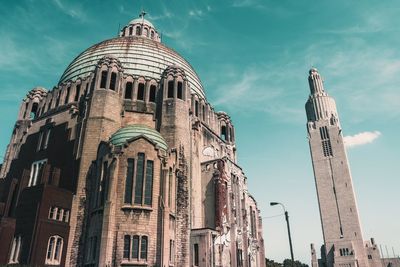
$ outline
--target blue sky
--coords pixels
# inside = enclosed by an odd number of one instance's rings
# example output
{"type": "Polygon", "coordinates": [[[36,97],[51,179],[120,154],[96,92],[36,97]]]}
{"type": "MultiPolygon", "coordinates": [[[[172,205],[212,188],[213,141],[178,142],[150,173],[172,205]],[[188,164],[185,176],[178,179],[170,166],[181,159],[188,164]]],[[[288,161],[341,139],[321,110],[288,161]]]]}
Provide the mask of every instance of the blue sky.
{"type": "Polygon", "coordinates": [[[309,244],[313,242],[319,247],[322,237],[314,180],[306,135],[304,104],[308,96],[307,74],[311,66],[317,67],[325,80],[325,88],[336,100],[345,137],[353,136],[348,152],[365,240],[373,236],[379,244],[387,245],[390,253],[392,246],[400,254],[399,170],[400,94],[400,21],[398,17],[400,6],[399,1],[327,1],[285,0],[177,1],[138,1],[118,0],[112,1],[22,0],[18,1],[4,1],[0,7],[0,146],[0,154],[4,154],[21,101],[28,91],[35,86],[53,87],[71,60],[82,51],[93,44],[116,36],[118,28],[137,16],[142,7],[148,11],[148,17],[162,34],[164,43],[182,54],[193,66],[203,82],[208,100],[219,110],[228,111],[235,124],[239,163],[244,168],[249,180],[249,188],[257,200],[262,212],[267,257],[278,261],[289,257],[287,235],[283,217],[271,217],[281,213],[278,207],[269,207],[270,200],[285,203],[290,215],[295,257],[305,262],[310,262],[309,244]]]}

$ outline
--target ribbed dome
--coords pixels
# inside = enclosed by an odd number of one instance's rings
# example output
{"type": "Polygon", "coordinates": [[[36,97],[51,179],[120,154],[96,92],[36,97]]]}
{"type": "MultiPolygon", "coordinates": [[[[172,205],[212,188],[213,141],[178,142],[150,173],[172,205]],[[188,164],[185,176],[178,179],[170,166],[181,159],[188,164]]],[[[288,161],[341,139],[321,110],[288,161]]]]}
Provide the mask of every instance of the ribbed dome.
{"type": "Polygon", "coordinates": [[[149,127],[144,125],[140,125],[136,124],[137,125],[129,125],[125,127],[120,129],[111,136],[109,141],[114,145],[117,146],[124,144],[126,141],[132,138],[140,136],[144,136],[148,138],[154,142],[162,149],[166,151],[168,148],[168,146],[165,140],[161,135],[160,133],[153,129],[149,127]]]}
{"type": "Polygon", "coordinates": [[[153,78],[159,81],[164,70],[169,66],[174,64],[184,69],[186,75],[191,88],[192,92],[197,93],[200,97],[205,98],[203,87],[200,80],[195,72],[188,62],[184,59],[176,52],[159,42],[154,41],[147,38],[130,36],[128,37],[119,37],[101,42],[89,48],[76,57],[67,68],[60,79],[59,84],[70,80],[74,81],[78,78],[84,78],[94,71],[97,64],[100,59],[107,55],[111,55],[117,58],[121,63],[124,70],[124,74],[130,74],[136,76],[142,76],[146,78],[153,78]]]}

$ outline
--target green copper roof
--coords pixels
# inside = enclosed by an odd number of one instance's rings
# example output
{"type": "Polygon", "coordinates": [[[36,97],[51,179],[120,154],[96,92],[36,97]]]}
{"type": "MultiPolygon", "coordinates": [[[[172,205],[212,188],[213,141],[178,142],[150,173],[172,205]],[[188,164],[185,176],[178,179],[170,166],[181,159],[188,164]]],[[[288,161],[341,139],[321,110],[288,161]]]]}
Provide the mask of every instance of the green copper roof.
{"type": "Polygon", "coordinates": [[[160,148],[166,151],[168,148],[168,146],[165,140],[161,135],[160,133],[156,131],[156,130],[144,125],[139,125],[135,124],[137,125],[129,125],[125,127],[120,129],[111,136],[110,141],[113,145],[118,146],[123,144],[128,140],[136,137],[143,136],[144,136],[149,139],[156,143],[160,148]]]}

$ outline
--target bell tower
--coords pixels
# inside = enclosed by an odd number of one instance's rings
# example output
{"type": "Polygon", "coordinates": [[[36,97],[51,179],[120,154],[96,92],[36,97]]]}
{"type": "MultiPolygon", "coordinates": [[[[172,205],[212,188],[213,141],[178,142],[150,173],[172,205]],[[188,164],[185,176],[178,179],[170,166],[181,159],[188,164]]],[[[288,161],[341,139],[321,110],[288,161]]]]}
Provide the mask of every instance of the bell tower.
{"type": "Polygon", "coordinates": [[[343,137],[335,102],[336,101],[325,92],[323,81],[316,68],[311,68],[308,79],[310,90],[310,94],[305,106],[307,117],[307,125],[309,144],[313,167],[324,239],[324,245],[321,250],[321,256],[320,265],[328,267],[357,267],[378,266],[369,262],[366,247],[373,246],[368,242],[364,243],[360,223],[351,174],[344,144],[343,137]]]}

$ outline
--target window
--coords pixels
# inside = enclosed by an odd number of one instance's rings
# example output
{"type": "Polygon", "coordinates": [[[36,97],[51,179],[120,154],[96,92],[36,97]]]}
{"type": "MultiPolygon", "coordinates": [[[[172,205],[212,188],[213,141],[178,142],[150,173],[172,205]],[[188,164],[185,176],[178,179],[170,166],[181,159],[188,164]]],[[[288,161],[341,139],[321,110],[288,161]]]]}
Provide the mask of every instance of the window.
{"type": "Polygon", "coordinates": [[[133,27],[129,27],[129,35],[132,35],[133,31],[133,27]]]}
{"type": "Polygon", "coordinates": [[[134,159],[128,159],[126,180],[125,185],[125,198],[124,202],[127,203],[132,204],[132,188],[133,184],[134,166],[134,159]]]}
{"type": "Polygon", "coordinates": [[[51,206],[49,209],[49,214],[48,219],[55,220],[68,223],[67,222],[69,221],[69,210],[67,209],[62,208],[54,206],[51,206]]]}
{"type": "Polygon", "coordinates": [[[237,266],[239,267],[243,267],[243,256],[242,249],[237,249],[237,266]]]}
{"type": "Polygon", "coordinates": [[[174,81],[168,81],[167,96],[169,98],[173,98],[174,96],[174,81]]]}
{"type": "Polygon", "coordinates": [[[137,100],[144,100],[144,95],[145,87],[144,83],[139,83],[138,85],[138,89],[137,100]]]}
{"type": "Polygon", "coordinates": [[[171,207],[172,205],[172,191],[173,177],[172,168],[169,168],[168,183],[169,187],[168,185],[168,206],[171,207]]]}
{"type": "Polygon", "coordinates": [[[69,99],[70,93],[70,86],[68,86],[66,90],[66,95],[64,100],[64,104],[67,104],[69,99]]]}
{"type": "Polygon", "coordinates": [[[35,119],[37,117],[38,103],[33,103],[30,114],[30,119],[35,119]]]}
{"type": "Polygon", "coordinates": [[[125,88],[125,92],[124,99],[132,99],[133,83],[131,82],[127,82],[125,88]]]}
{"type": "Polygon", "coordinates": [[[19,263],[20,257],[21,248],[22,242],[22,237],[20,236],[15,236],[12,243],[11,252],[9,256],[9,262],[7,263],[12,264],[19,263]]]}
{"type": "Polygon", "coordinates": [[[51,236],[49,239],[48,244],[46,257],[45,264],[50,265],[60,265],[63,245],[63,238],[59,236],[51,236]]]}
{"type": "Polygon", "coordinates": [[[39,134],[38,142],[37,147],[37,151],[43,150],[47,148],[48,146],[48,145],[50,134],[51,129],[46,130],[48,131],[41,131],[39,134]]]}
{"type": "Polygon", "coordinates": [[[196,99],[195,101],[195,116],[198,117],[199,113],[199,103],[196,99]]]}
{"type": "Polygon", "coordinates": [[[179,99],[183,99],[183,83],[179,81],[177,85],[177,96],[179,99]]]}
{"type": "Polygon", "coordinates": [[[99,203],[100,201],[100,206],[103,206],[105,201],[107,198],[107,180],[108,168],[108,164],[107,162],[103,162],[103,166],[101,174],[101,179],[99,191],[100,191],[100,196],[99,203]]]}
{"type": "Polygon", "coordinates": [[[58,107],[59,105],[61,95],[61,91],[59,90],[57,94],[56,102],[55,107],[58,107]]]}
{"type": "Polygon", "coordinates": [[[112,72],[111,75],[110,84],[110,88],[111,90],[115,90],[116,89],[116,85],[117,75],[115,72],[112,72]]]}
{"type": "Polygon", "coordinates": [[[141,33],[140,26],[137,26],[136,29],[136,35],[140,35],[141,33]]]}
{"type": "Polygon", "coordinates": [[[79,100],[81,85],[82,84],[78,84],[77,86],[76,84],[76,88],[74,100],[75,102],[79,100]]]}
{"type": "Polygon", "coordinates": [[[41,178],[44,166],[46,164],[47,160],[46,158],[45,160],[37,161],[32,163],[30,177],[28,184],[28,187],[37,185],[39,177],[40,178],[41,178]]]}
{"type": "Polygon", "coordinates": [[[221,137],[220,135],[221,139],[226,140],[227,138],[226,126],[221,126],[221,137]]]}
{"type": "Polygon", "coordinates": [[[152,30],[150,35],[152,40],[154,37],[154,31],[153,32],[152,30]]]}
{"type": "Polygon", "coordinates": [[[133,236],[129,235],[125,235],[124,238],[124,243],[123,258],[127,260],[147,260],[148,250],[148,237],[146,236],[133,235],[133,236]]]}
{"type": "Polygon", "coordinates": [[[199,246],[196,242],[196,244],[194,244],[193,251],[194,257],[193,255],[193,259],[194,263],[193,261],[194,266],[199,266],[199,246]]]}
{"type": "Polygon", "coordinates": [[[136,164],[136,168],[134,168],[135,159],[128,159],[127,170],[127,174],[125,184],[125,192],[124,203],[132,204],[132,198],[135,205],[144,205],[151,206],[152,204],[153,174],[154,176],[154,162],[150,160],[145,160],[145,153],[138,153],[136,164]],[[135,180],[132,178],[135,177],[135,180]]]}
{"type": "Polygon", "coordinates": [[[368,259],[372,259],[372,255],[369,254],[368,257],[368,259]]]}
{"type": "Polygon", "coordinates": [[[100,88],[101,88],[105,89],[106,87],[107,79],[108,71],[105,70],[101,72],[101,77],[100,88]]]}
{"type": "Polygon", "coordinates": [[[37,149],[35,150],[39,151],[41,150],[41,146],[44,133],[41,131],[39,134],[37,146],[37,149]]]}
{"type": "Polygon", "coordinates": [[[174,240],[170,240],[170,244],[169,259],[170,264],[174,264],[175,254],[175,242],[174,240]]]}
{"type": "Polygon", "coordinates": [[[51,130],[52,129],[48,129],[46,132],[43,144],[42,143],[42,147],[43,151],[45,149],[47,149],[49,141],[51,130]]]}
{"type": "Polygon", "coordinates": [[[51,109],[52,107],[52,98],[51,98],[48,104],[47,111],[51,109]]]}
{"type": "Polygon", "coordinates": [[[202,119],[204,122],[206,118],[205,107],[206,106],[202,105],[202,119]]]}
{"type": "Polygon", "coordinates": [[[149,102],[155,102],[156,100],[156,87],[155,85],[151,85],[150,87],[149,98],[149,102]]]}
{"type": "Polygon", "coordinates": [[[320,129],[320,134],[322,142],[323,153],[325,157],[333,156],[332,150],[331,143],[327,126],[326,126],[318,128],[320,129]]]}

